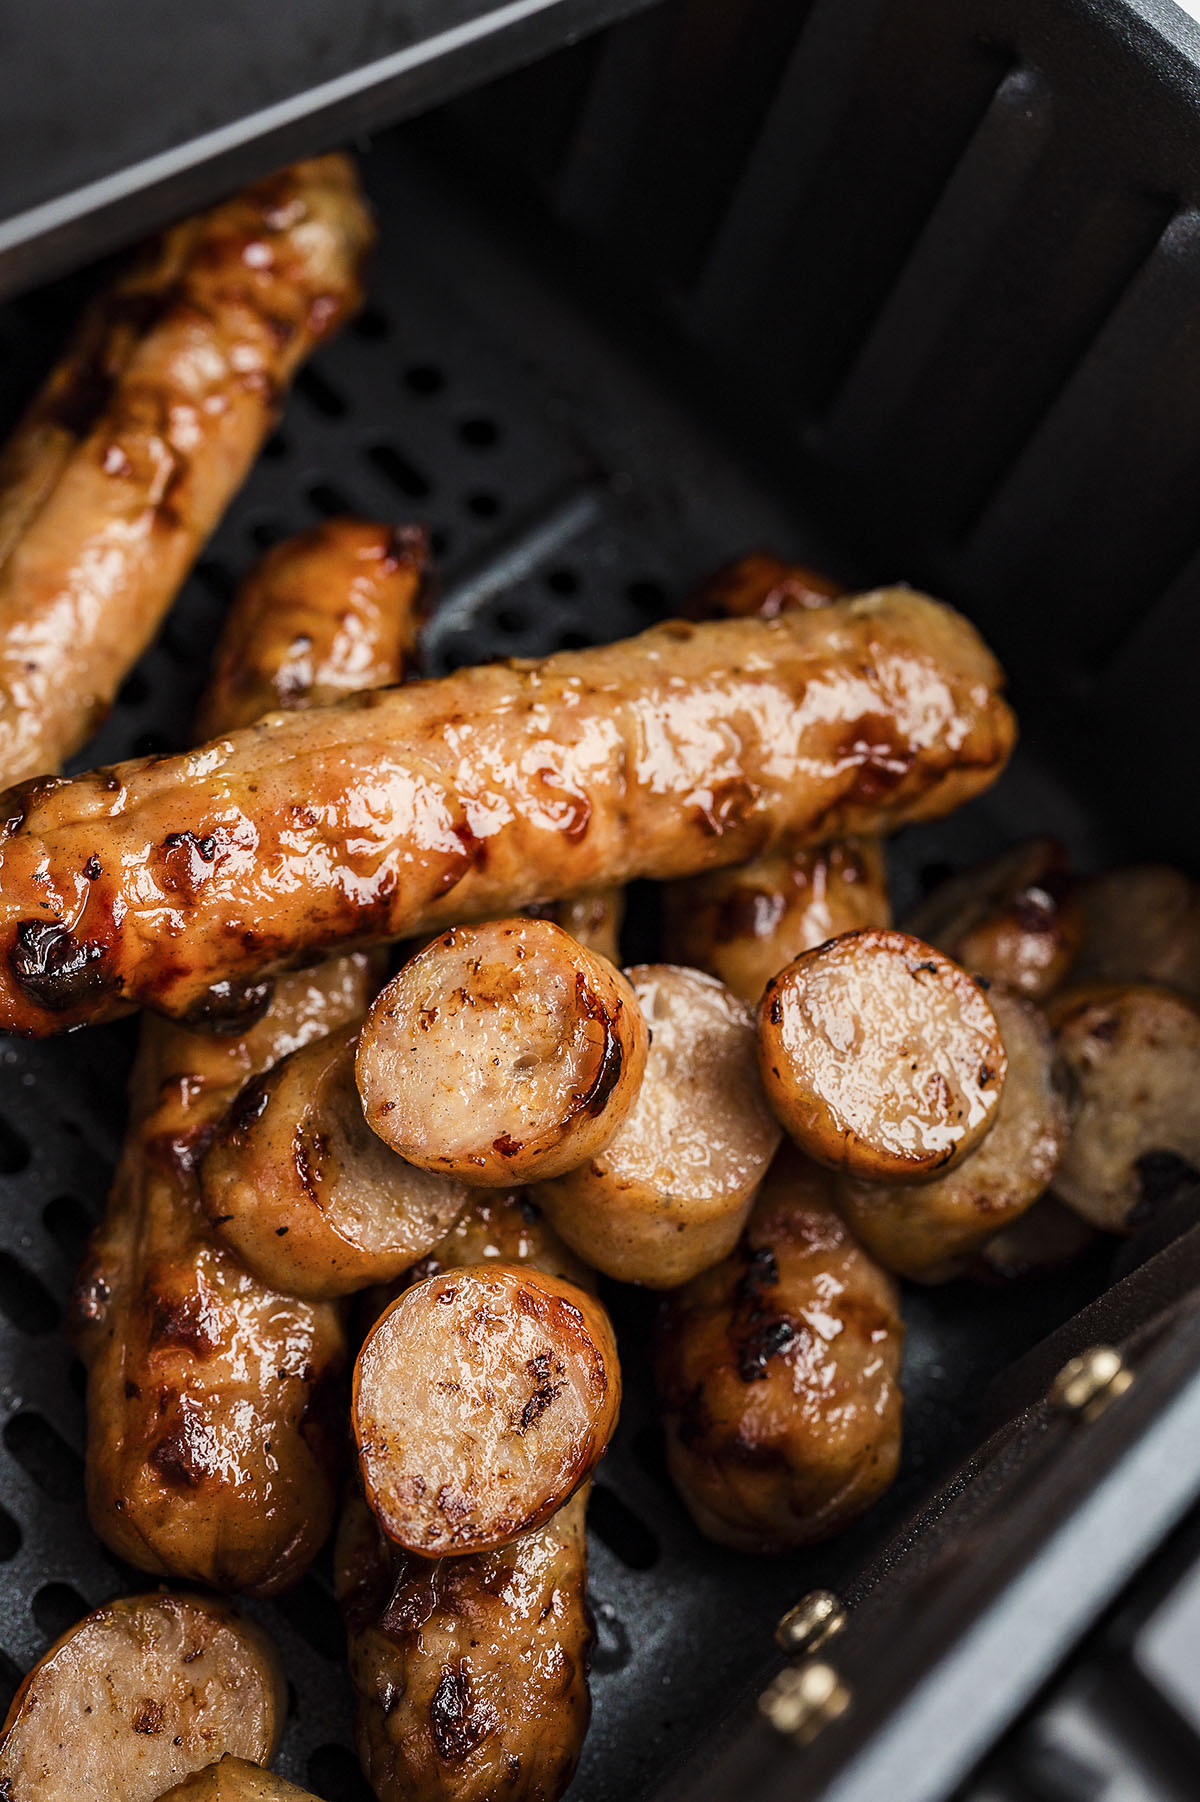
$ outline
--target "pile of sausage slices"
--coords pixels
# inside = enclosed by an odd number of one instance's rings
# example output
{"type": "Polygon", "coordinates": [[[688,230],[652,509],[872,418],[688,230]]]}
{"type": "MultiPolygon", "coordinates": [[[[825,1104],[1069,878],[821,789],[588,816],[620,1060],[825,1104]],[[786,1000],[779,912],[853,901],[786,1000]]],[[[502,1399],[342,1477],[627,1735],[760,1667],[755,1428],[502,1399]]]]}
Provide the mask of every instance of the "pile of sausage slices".
{"type": "Polygon", "coordinates": [[[876,1500],[895,1475],[901,1436],[899,1277],[922,1283],[1045,1271],[1130,1221],[1200,1164],[1200,906],[1190,881],[1155,867],[1073,882],[1056,844],[1035,840],[946,884],[901,929],[892,924],[881,839],[977,796],[1002,772],[1016,733],[996,662],[967,620],[903,587],[845,596],[820,575],[756,554],[713,577],[677,619],[617,645],[415,679],[430,556],[421,529],[338,519],[270,551],[234,600],[196,727],[196,749],[62,778],[255,457],[298,362],[354,309],[372,229],[352,165],[335,155],[299,165],[170,231],[98,298],[4,454],[0,486],[0,1029],[40,1036],[145,1009],[123,1156],[76,1289],[73,1327],[88,1376],[87,1496],[94,1530],[119,1558],[170,1586],[98,1610],[55,1644],[18,1690],[0,1741],[0,1794],[11,1801],[302,1798],[271,1773],[286,1692],[276,1651],[221,1595],[269,1596],[298,1580],[332,1532],[364,1771],[381,1802],[553,1802],[571,1780],[588,1720],[585,1507],[620,1408],[619,1354],[596,1278],[664,1291],[655,1370],[673,1482],[704,1534],[747,1553],[776,1553],[832,1534],[876,1500]],[[623,887],[635,877],[662,883],[663,962],[618,968],[623,887]]]}

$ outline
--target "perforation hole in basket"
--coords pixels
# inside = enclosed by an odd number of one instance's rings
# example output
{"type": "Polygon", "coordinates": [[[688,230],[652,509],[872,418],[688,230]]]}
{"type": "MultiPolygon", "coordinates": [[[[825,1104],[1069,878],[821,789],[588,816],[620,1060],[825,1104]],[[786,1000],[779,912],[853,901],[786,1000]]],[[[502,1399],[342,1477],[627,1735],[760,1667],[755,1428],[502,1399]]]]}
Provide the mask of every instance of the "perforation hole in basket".
{"type": "Polygon", "coordinates": [[[639,578],[629,583],[626,588],[626,595],[631,604],[644,614],[651,616],[660,616],[668,609],[668,591],[661,582],[651,578],[639,578]]]}
{"type": "Polygon", "coordinates": [[[313,1576],[309,1575],[293,1588],[280,1596],[277,1604],[281,1612],[295,1630],[318,1655],[333,1663],[342,1663],[346,1655],[345,1631],[340,1612],[332,1596],[313,1576]]]}
{"type": "Polygon", "coordinates": [[[442,369],[435,364],[426,362],[410,365],[403,373],[403,382],[412,394],[421,397],[428,397],[439,393],[446,387],[446,377],[442,369]]]}
{"type": "Polygon", "coordinates": [[[261,454],[267,461],[280,461],[286,458],[290,453],[291,448],[290,441],[282,432],[276,431],[264,443],[261,454]]]}
{"type": "Polygon", "coordinates": [[[30,1612],[40,1632],[50,1641],[55,1640],[79,1622],[89,1611],[88,1603],[71,1585],[56,1582],[43,1585],[31,1599],[30,1612]]]}
{"type": "Polygon", "coordinates": [[[648,1571],[660,1560],[661,1548],[656,1534],[625,1501],[605,1484],[595,1483],[588,1506],[588,1526],[609,1551],[631,1570],[648,1571]]]}
{"type": "Polygon", "coordinates": [[[576,594],[580,586],[579,577],[575,570],[565,566],[556,566],[545,573],[543,577],[544,585],[553,594],[564,597],[576,594]]]}
{"type": "Polygon", "coordinates": [[[300,371],[295,381],[295,389],[314,410],[323,417],[330,419],[339,419],[345,416],[348,406],[345,397],[311,364],[300,371]]]}
{"type": "Polygon", "coordinates": [[[6,1509],[0,1506],[0,1563],[6,1563],[12,1560],[20,1549],[22,1542],[22,1533],[19,1523],[6,1509]]]}
{"type": "Polygon", "coordinates": [[[526,631],[531,623],[528,613],[519,607],[509,603],[494,610],[490,616],[489,623],[498,632],[505,635],[518,635],[526,631]]]}
{"type": "Polygon", "coordinates": [[[458,429],[459,436],[463,443],[475,449],[488,450],[495,448],[499,444],[502,434],[498,422],[487,416],[480,415],[466,418],[460,422],[458,429]]]}
{"type": "Polygon", "coordinates": [[[74,1264],[81,1258],[94,1223],[94,1217],[85,1204],[72,1194],[61,1194],[50,1198],[43,1210],[43,1222],[47,1231],[67,1260],[74,1264]]]}
{"type": "Polygon", "coordinates": [[[42,1415],[27,1409],[11,1418],[5,1426],[3,1436],[5,1444],[16,1461],[47,1498],[55,1503],[77,1499],[82,1493],[83,1467],[81,1458],[42,1415]]]}
{"type": "Polygon", "coordinates": [[[45,1334],[56,1327],[60,1318],[59,1306],[39,1278],[11,1253],[0,1249],[0,1312],[21,1332],[31,1335],[45,1334]]]}
{"type": "Polygon", "coordinates": [[[367,447],[366,456],[377,472],[408,499],[420,499],[429,495],[433,488],[428,477],[419,469],[398,449],[391,443],[377,443],[367,447]]]}
{"type": "Polygon", "coordinates": [[[308,500],[315,510],[327,517],[334,517],[352,515],[356,512],[354,505],[338,487],[331,483],[322,481],[311,485],[308,491],[308,500]]]}
{"type": "MultiPolygon", "coordinates": [[[[269,550],[291,534],[287,524],[274,518],[267,518],[258,521],[251,525],[249,535],[254,546],[261,551],[269,550]]],[[[231,595],[237,585],[231,582],[231,595]]]]}
{"type": "Polygon", "coordinates": [[[464,504],[468,512],[478,519],[486,520],[496,517],[502,509],[501,497],[491,491],[479,490],[465,496],[464,504]]]}
{"type": "Polygon", "coordinates": [[[374,1802],[374,1795],[362,1774],[354,1755],[344,1747],[333,1743],[315,1749],[308,1760],[307,1777],[310,1786],[327,1802],[374,1802]]]}
{"type": "Polygon", "coordinates": [[[16,1175],[29,1165],[32,1154],[30,1145],[18,1129],[0,1115],[0,1175],[9,1176],[16,1175]]]}
{"type": "Polygon", "coordinates": [[[390,336],[391,326],[386,315],[379,308],[368,306],[361,309],[351,322],[350,329],[353,336],[369,342],[382,340],[390,336]]]}
{"type": "Polygon", "coordinates": [[[232,599],[236,585],[234,576],[226,566],[215,559],[206,557],[198,560],[194,567],[194,575],[201,585],[215,598],[224,603],[232,599]]]}

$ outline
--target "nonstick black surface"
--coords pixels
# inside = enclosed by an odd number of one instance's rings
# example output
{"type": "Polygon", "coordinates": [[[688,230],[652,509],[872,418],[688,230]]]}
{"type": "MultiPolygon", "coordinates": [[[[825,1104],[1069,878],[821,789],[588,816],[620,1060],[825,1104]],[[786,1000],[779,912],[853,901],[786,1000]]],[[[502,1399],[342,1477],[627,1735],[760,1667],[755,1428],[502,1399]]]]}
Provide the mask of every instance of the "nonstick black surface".
{"type": "MultiPolygon", "coordinates": [[[[401,138],[382,139],[364,161],[383,231],[369,310],[302,375],[277,433],[82,764],[182,746],[216,629],[233,588],[263,547],[327,514],[348,512],[431,524],[443,574],[443,601],[426,643],[430,667],[617,638],[650,623],[710,567],[756,544],[823,562],[864,583],[903,577],[903,569],[865,567],[854,546],[827,544],[804,514],[804,496],[780,497],[742,475],[738,456],[652,381],[634,353],[607,339],[468,207],[413,164],[401,138]]],[[[972,1436],[974,1406],[989,1378],[1102,1286],[1107,1262],[1103,1253],[1066,1277],[1006,1291],[961,1285],[909,1295],[906,1454],[893,1494],[849,1535],[793,1558],[761,1561],[712,1549],[696,1533],[667,1484],[645,1363],[652,1301],[631,1291],[611,1295],[621,1330],[628,1405],[592,1502],[592,1598],[598,1625],[592,1733],[572,1796],[582,1802],[639,1797],[770,1662],[772,1626],[784,1608],[812,1585],[835,1586],[877,1545],[972,1436]]],[[[10,1684],[83,1609],[148,1581],[113,1562],[89,1532],[82,1499],[82,1373],[62,1335],[63,1306],[84,1237],[102,1205],[120,1133],[134,1025],[129,1023],[40,1045],[0,1044],[0,1668],[10,1684]]],[[[324,1570],[260,1613],[280,1639],[296,1697],[279,1768],[333,1802],[367,1795],[350,1750],[350,1699],[341,1664],[341,1629],[324,1570]]],[[[1102,863],[1107,849],[1071,796],[1038,761],[1036,733],[1028,729],[1022,751],[996,791],[951,821],[904,835],[894,846],[895,894],[901,909],[932,870],[966,862],[1028,831],[1057,831],[1083,865],[1102,863]]],[[[0,312],[0,424],[7,425],[44,366],[85,285],[77,278],[0,312]]],[[[639,956],[651,951],[652,907],[634,908],[630,941],[639,956]]]]}

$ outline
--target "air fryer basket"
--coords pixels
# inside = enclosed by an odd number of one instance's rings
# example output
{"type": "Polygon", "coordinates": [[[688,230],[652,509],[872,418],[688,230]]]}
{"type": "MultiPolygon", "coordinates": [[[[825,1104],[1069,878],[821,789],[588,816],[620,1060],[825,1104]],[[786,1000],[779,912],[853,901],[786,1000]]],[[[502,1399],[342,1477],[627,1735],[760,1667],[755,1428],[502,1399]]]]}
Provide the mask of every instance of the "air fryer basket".
{"type": "MultiPolygon", "coordinates": [[[[1200,162],[1193,94],[1149,27],[1111,9],[1002,0],[818,0],[810,7],[675,0],[365,151],[382,237],[368,311],[301,376],[277,433],[83,763],[179,746],[228,595],[261,548],[324,515],[348,511],[431,523],[443,573],[443,600],[426,638],[431,669],[636,632],[722,559],[759,544],[830,566],[852,582],[923,577],[978,617],[1012,667],[1025,743],[1000,786],[949,822],[905,834],[892,853],[901,910],[932,868],[966,862],[1030,831],[1057,832],[1084,868],[1130,851],[1196,856],[1180,794],[1195,744],[1188,706],[1196,631],[1184,503],[1200,440],[1200,347],[1188,334],[1200,273],[1189,266],[1188,184],[1200,162]],[[1119,84],[1121,141],[1097,104],[1119,84]]],[[[651,1301],[617,1296],[629,1401],[591,1509],[595,1718],[573,1797],[634,1799],[686,1768],[679,1793],[802,1793],[834,1771],[745,1724],[776,1657],[771,1632],[783,1609],[815,1585],[859,1598],[865,1633],[898,1597],[929,1615],[932,1662],[955,1631],[928,1570],[985,1542],[997,1586],[1137,1438],[1127,1405],[1097,1425],[1107,1438],[1061,1437],[1035,1408],[927,1516],[923,1534],[879,1553],[929,1488],[981,1439],[990,1383],[1106,1286],[1113,1253],[1103,1249],[1065,1276],[1008,1291],[959,1286],[909,1294],[905,1465],[894,1491],[863,1523],[825,1548],[766,1562],[716,1551],[695,1532],[667,1483],[645,1368],[651,1301]],[[721,1758],[682,1763],[737,1704],[745,1720],[721,1758]],[[1025,1541],[971,1510],[1023,1491],[1025,1541]]],[[[0,1115],[0,1665],[11,1682],[80,1611],[145,1580],[115,1564],[90,1536],[81,1502],[82,1376],[62,1337],[61,1312],[83,1237],[101,1207],[122,1123],[131,1023],[40,1045],[4,1043],[0,1115]]],[[[280,1639],[296,1692],[280,1769],[335,1802],[367,1795],[352,1756],[338,1617],[322,1571],[262,1613],[280,1639]]],[[[1193,1290],[1184,1237],[1114,1291],[1113,1310],[1075,1325],[995,1419],[1043,1392],[1058,1362],[1098,1337],[1122,1340],[1193,1290]]],[[[0,424],[16,412],[70,315],[85,276],[15,300],[0,315],[0,424]]],[[[1116,1559],[1093,1549],[1093,1614],[1200,1486],[1200,1453],[1175,1420],[1174,1488],[1116,1559]]],[[[1189,1317],[1174,1335],[1174,1364],[1140,1376],[1148,1416],[1186,1391],[1196,1339],[1189,1317]]],[[[652,909],[634,910],[634,951],[648,950],[652,909]]],[[[1008,1713],[1047,1669],[1045,1645],[1008,1713]]],[[[960,1593],[986,1615],[987,1583],[960,1593]]],[[[1059,1651],[1088,1615],[1060,1621],[1059,1651]]],[[[847,1659],[880,1658],[860,1634],[847,1659]]],[[[960,1771],[986,1740],[957,1750],[960,1771]]]]}

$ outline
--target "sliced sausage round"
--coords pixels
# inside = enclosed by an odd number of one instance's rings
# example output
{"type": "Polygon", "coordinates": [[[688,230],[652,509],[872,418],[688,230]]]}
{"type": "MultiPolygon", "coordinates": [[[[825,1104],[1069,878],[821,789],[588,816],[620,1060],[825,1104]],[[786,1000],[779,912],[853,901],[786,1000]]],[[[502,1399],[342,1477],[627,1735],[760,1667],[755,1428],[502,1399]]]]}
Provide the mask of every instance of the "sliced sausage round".
{"type": "Polygon", "coordinates": [[[201,1174],[205,1207],[221,1235],[256,1276],[285,1292],[310,1299],[326,1299],[395,1278],[439,1242],[462,1210],[468,1192],[464,1183],[420,1169],[399,1157],[367,1126],[355,1081],[355,1058],[360,1028],[354,1023],[299,1050],[247,1086],[238,1097],[205,1158],[201,1174]]]}
{"type": "Polygon", "coordinates": [[[646,1063],[647,1030],[632,990],[620,972],[548,920],[513,918],[449,930],[412,958],[378,996],[365,1022],[357,1058],[357,1079],[367,1121],[384,1141],[410,1163],[478,1185],[503,1187],[568,1170],[599,1152],[610,1141],[634,1103],[646,1063]]]}
{"type": "Polygon", "coordinates": [[[940,1282],[966,1272],[998,1230],[1019,1219],[1048,1187],[1067,1143],[1069,1116],[1065,1097],[1056,1079],[1052,1036],[1039,1011],[1020,997],[997,987],[988,996],[1000,1030],[1009,1066],[993,1129],[980,1145],[947,1172],[921,1184],[888,1185],[843,1175],[837,1186],[837,1204],[863,1246],[888,1269],[917,1281],[940,1282]]]}
{"type": "Polygon", "coordinates": [[[1112,870],[1085,883],[1081,895],[1085,924],[1083,947],[1072,975],[1073,984],[1126,983],[1157,984],[1176,989],[1200,1006],[1200,886],[1180,871],[1166,865],[1143,865],[1112,870]]]}
{"type": "Polygon", "coordinates": [[[159,1802],[320,1802],[313,1794],[258,1766],[231,1756],[226,1757],[170,1790],[159,1802]]]}
{"type": "Polygon", "coordinates": [[[1128,1230],[1138,1213],[1183,1184],[1200,1178],[1200,1011],[1182,996],[1163,988],[1134,985],[1100,986],[1063,993],[1050,1008],[1058,1050],[1077,1093],[1078,1106],[1067,1148],[1055,1176],[1055,1192],[1094,1226],[1114,1233],[1128,1230]]]}
{"type": "Polygon", "coordinates": [[[809,1155],[832,1168],[877,1181],[918,1181],[944,1171],[978,1145],[994,1123],[1007,1065],[998,1023],[980,988],[959,966],[921,941],[899,931],[865,930],[848,933],[798,958],[769,984],[759,1009],[758,1046],[761,1073],[770,1103],[789,1134],[809,1155]]]}
{"type": "Polygon", "coordinates": [[[753,1027],[745,1006],[715,979],[694,970],[667,964],[638,966],[627,972],[652,1035],[644,1081],[628,1120],[605,1150],[566,1176],[537,1187],[536,1196],[552,1225],[582,1258],[608,1275],[658,1288],[675,1287],[725,1255],[735,1243],[779,1139],[755,1068],[753,1027]]]}
{"type": "Polygon", "coordinates": [[[428,1557],[461,1555],[496,1548],[544,1522],[584,1481],[602,1456],[617,1421],[621,1383],[615,1341],[606,1312],[594,1297],[554,1277],[516,1265],[491,1265],[448,1271],[407,1289],[369,1332],[355,1367],[352,1418],[365,1494],[383,1529],[397,1544],[428,1557]]]}
{"type": "Polygon", "coordinates": [[[260,1628],[221,1602],[192,1595],[164,1593],[123,1598],[92,1613],[59,1639],[24,1679],[11,1705],[0,1742],[0,1793],[10,1802],[78,1802],[81,1797],[112,1797],[124,1802],[155,1802],[170,1785],[230,1752],[258,1763],[269,1763],[277,1748],[286,1710],[286,1688],[279,1656],[260,1628]]]}

